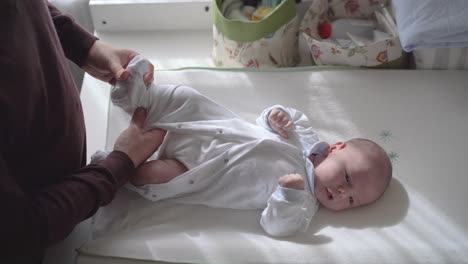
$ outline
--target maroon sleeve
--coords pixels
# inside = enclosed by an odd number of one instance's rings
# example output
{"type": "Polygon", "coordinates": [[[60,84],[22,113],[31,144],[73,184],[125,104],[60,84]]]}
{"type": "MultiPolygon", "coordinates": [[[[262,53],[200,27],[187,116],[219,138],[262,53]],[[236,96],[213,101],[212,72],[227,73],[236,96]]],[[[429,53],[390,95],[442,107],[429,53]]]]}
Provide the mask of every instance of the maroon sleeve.
{"type": "Polygon", "coordinates": [[[97,39],[97,38],[87,31],[77,23],[71,16],[63,14],[55,7],[52,4],[48,3],[49,12],[50,12],[56,31],[58,35],[66,57],[72,61],[80,67],[85,63],[90,48],[97,39]]]}
{"type": "Polygon", "coordinates": [[[0,155],[0,206],[3,212],[0,218],[1,250],[7,255],[16,256],[25,252],[40,254],[46,247],[59,241],[66,237],[79,222],[93,215],[99,207],[107,204],[111,201],[116,190],[124,184],[130,175],[134,174],[134,165],[127,155],[121,152],[114,151],[100,165],[89,165],[81,169],[74,174],[63,177],[56,183],[32,196],[23,193],[14,178],[10,176],[5,160],[0,155]]]}

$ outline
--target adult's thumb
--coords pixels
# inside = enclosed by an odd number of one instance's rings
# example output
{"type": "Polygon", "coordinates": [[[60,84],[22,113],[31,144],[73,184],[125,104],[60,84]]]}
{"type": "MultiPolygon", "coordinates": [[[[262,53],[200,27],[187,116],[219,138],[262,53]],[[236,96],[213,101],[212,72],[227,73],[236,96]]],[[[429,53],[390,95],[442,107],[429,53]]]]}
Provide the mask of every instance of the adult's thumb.
{"type": "Polygon", "coordinates": [[[129,77],[130,73],[124,69],[120,63],[115,62],[113,63],[112,63],[110,67],[115,79],[118,81],[125,80],[129,77]]]}

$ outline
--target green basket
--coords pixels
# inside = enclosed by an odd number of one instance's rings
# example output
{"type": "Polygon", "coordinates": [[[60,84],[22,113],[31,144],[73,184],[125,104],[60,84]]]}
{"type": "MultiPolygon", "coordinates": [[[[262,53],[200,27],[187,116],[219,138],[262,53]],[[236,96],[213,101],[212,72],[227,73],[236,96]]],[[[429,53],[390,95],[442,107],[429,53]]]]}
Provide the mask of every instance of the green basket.
{"type": "Polygon", "coordinates": [[[213,22],[219,32],[223,33],[228,38],[235,41],[244,42],[250,42],[258,40],[275,32],[282,26],[286,24],[296,16],[296,7],[295,0],[284,0],[266,17],[260,21],[249,21],[249,22],[234,20],[230,20],[224,17],[224,16],[220,10],[222,0],[214,0],[213,22]]]}

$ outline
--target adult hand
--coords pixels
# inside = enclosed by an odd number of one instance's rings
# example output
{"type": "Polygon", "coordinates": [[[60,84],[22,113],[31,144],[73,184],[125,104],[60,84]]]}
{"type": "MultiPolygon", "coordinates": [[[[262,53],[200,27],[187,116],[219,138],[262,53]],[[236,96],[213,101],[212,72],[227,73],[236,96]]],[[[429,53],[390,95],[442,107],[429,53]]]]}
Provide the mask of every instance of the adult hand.
{"type": "Polygon", "coordinates": [[[278,181],[279,185],[286,188],[296,189],[300,190],[304,190],[304,181],[303,177],[299,174],[286,174],[288,175],[281,176],[278,181]]]}
{"type": "MultiPolygon", "coordinates": [[[[82,68],[89,74],[98,79],[109,83],[115,86],[116,80],[125,80],[129,77],[130,73],[125,70],[128,64],[138,53],[132,50],[116,48],[102,41],[97,40],[90,49],[88,55],[86,62],[82,68]]],[[[153,81],[154,75],[154,66],[149,62],[147,72],[143,75],[144,83],[148,86],[153,81]]]]}
{"type": "Polygon", "coordinates": [[[270,111],[268,118],[268,122],[271,128],[277,133],[284,138],[288,138],[287,130],[294,124],[289,120],[289,119],[288,115],[283,111],[278,109],[274,109],[270,111]]]}
{"type": "Polygon", "coordinates": [[[134,113],[130,124],[128,128],[122,132],[116,141],[113,150],[125,152],[133,162],[136,168],[137,167],[144,162],[158,149],[162,142],[166,133],[166,130],[155,129],[144,132],[143,127],[146,117],[146,110],[143,108],[137,108],[134,113]]]}

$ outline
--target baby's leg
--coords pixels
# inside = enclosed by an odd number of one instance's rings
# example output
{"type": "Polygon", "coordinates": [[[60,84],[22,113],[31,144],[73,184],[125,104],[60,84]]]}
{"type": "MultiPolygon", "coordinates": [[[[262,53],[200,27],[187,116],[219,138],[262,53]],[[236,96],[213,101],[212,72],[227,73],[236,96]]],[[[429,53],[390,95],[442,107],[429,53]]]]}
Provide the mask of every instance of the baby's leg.
{"type": "Polygon", "coordinates": [[[129,181],[136,186],[148,184],[159,184],[168,182],[172,179],[182,174],[188,170],[182,163],[177,160],[173,159],[165,159],[163,160],[153,160],[145,163],[138,167],[137,171],[136,176],[129,181]]]}

